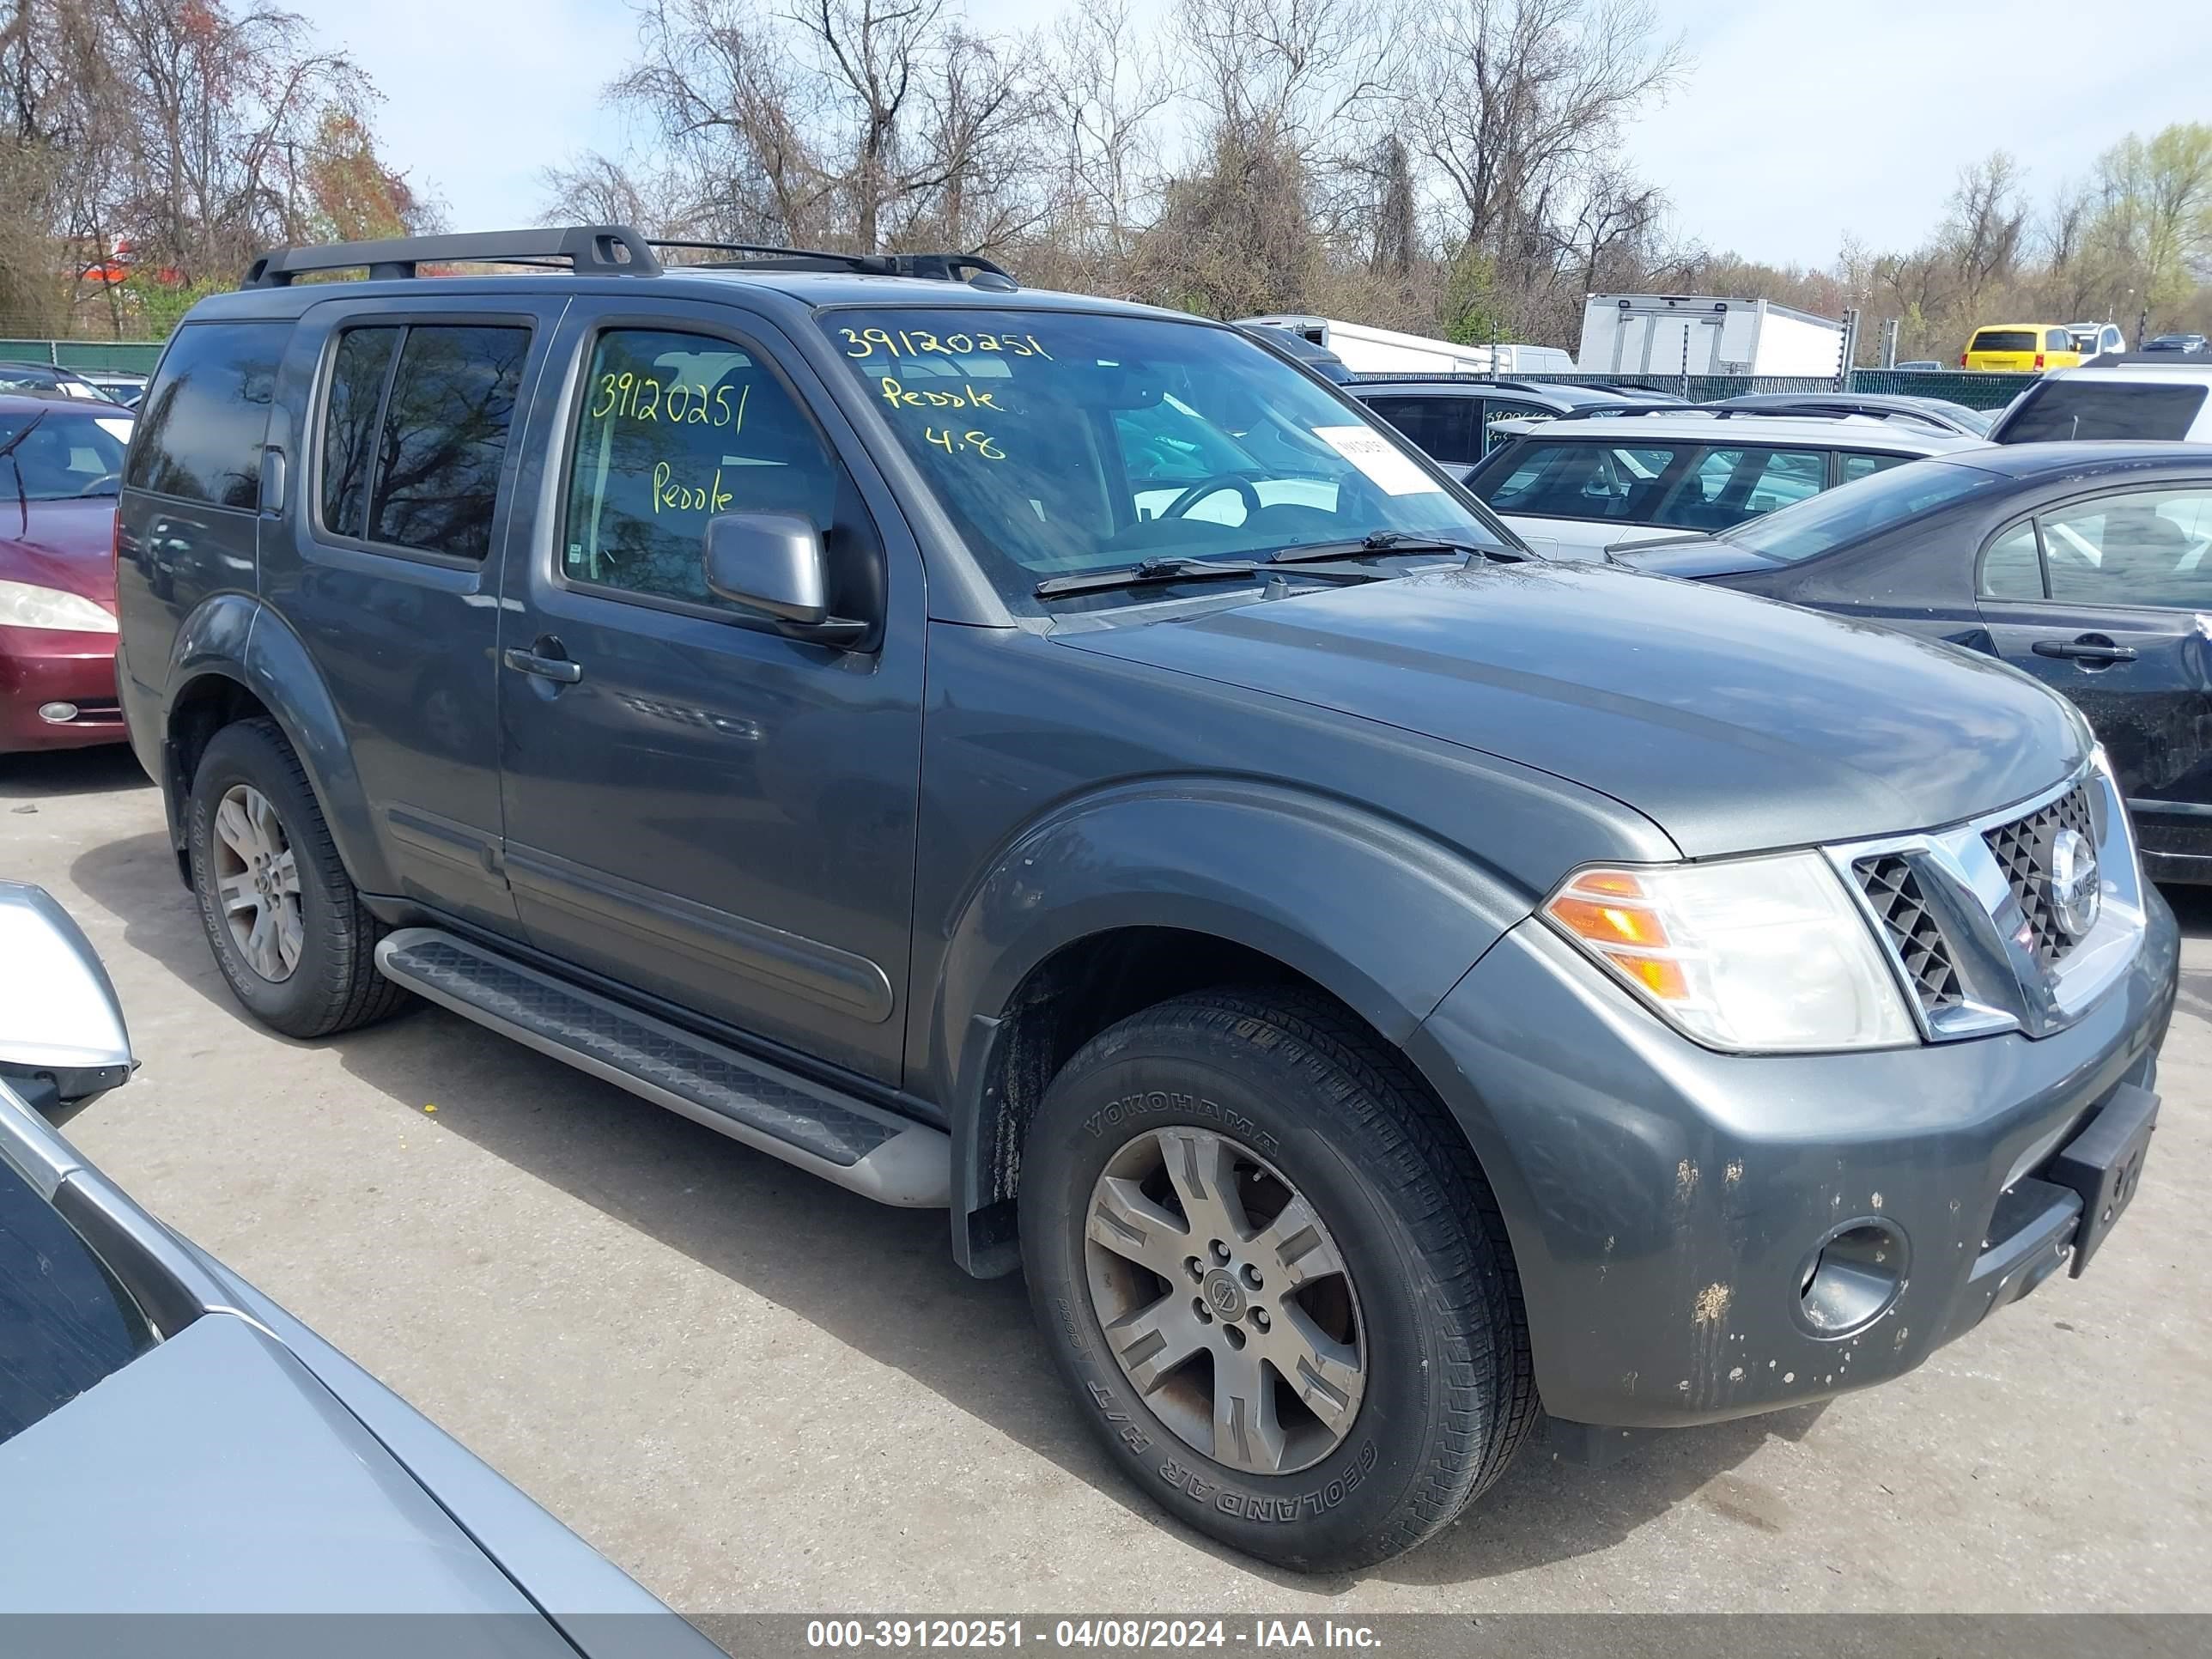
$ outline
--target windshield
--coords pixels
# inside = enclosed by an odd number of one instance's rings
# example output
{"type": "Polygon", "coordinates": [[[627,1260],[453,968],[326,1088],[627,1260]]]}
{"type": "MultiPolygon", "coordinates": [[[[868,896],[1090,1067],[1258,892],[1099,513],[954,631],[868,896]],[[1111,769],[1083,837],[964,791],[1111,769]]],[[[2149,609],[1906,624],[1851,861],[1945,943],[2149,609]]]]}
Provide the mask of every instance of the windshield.
{"type": "Polygon", "coordinates": [[[1717,538],[1777,562],[1794,562],[1816,556],[1909,519],[2003,483],[2002,476],[1947,461],[1927,459],[1900,465],[1731,528],[1717,538]]]}
{"type": "Polygon", "coordinates": [[[33,415],[0,415],[0,501],[18,495],[33,501],[116,495],[132,423],[121,411],[98,416],[57,408],[33,415]]]}
{"type": "Polygon", "coordinates": [[[1026,597],[1039,580],[1117,568],[1152,558],[1244,559],[1291,547],[1357,541],[1382,532],[1510,548],[1510,538],[1448,489],[1425,460],[1362,413],[1236,331],[1148,318],[1036,311],[883,309],[827,311],[820,320],[979,559],[1006,593],[1026,597]]]}

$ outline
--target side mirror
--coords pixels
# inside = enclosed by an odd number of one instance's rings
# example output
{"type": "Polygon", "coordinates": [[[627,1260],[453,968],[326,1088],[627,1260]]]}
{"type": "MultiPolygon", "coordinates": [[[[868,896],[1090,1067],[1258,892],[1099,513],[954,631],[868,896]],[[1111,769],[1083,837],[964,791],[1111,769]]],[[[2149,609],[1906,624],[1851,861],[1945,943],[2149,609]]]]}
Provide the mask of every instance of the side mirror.
{"type": "Polygon", "coordinates": [[[722,514],[708,520],[703,535],[704,579],[711,593],[774,617],[787,633],[817,642],[841,646],[854,644],[869,631],[866,623],[835,617],[830,614],[829,562],[820,532],[808,518],[775,512],[722,514]]]}
{"type": "Polygon", "coordinates": [[[0,1080],[57,1125],[129,1078],[135,1065],[119,1000],[95,950],[69,914],[42,887],[0,880],[0,1080]]]}

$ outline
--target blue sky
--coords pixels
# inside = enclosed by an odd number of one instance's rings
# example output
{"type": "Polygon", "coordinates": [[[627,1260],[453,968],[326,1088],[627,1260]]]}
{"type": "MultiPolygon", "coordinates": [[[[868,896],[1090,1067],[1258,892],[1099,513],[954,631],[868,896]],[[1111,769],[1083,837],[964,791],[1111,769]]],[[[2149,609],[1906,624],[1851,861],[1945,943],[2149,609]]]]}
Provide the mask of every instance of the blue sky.
{"type": "MultiPolygon", "coordinates": [[[[1878,247],[1910,244],[1936,222],[1960,166],[2002,147],[2021,161],[2038,201],[2130,130],[2147,134],[2170,121],[2212,118],[2212,33],[2199,0],[1857,0],[1849,8],[1791,0],[1659,0],[1663,27],[1684,33],[1695,64],[1682,89],[1626,136],[1627,160],[1669,193],[1678,231],[1715,248],[1778,263],[1827,264],[1847,234],[1878,247]]],[[[631,55],[635,21],[621,0],[293,0],[325,39],[349,49],[386,96],[380,125],[390,156],[448,205],[454,228],[499,228],[534,219],[540,201],[539,169],[584,147],[618,148],[619,124],[600,106],[599,92],[631,55]]],[[[975,27],[1014,33],[1049,19],[1056,0],[967,0],[975,27]]],[[[1139,17],[1157,16],[1164,0],[1135,0],[1139,17]]]]}

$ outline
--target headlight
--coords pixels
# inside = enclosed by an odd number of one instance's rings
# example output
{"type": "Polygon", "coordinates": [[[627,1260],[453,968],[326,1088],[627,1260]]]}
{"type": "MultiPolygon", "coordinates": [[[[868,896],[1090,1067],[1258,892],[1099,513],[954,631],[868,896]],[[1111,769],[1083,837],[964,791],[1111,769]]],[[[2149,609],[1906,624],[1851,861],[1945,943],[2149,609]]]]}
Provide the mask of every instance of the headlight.
{"type": "Polygon", "coordinates": [[[1815,853],[1797,854],[1678,866],[1583,869],[1571,876],[1542,908],[1547,919],[1662,1016],[1701,1044],[1734,1051],[1811,1051],[1905,1046],[1918,1042],[1918,1031],[1870,928],[1828,863],[1815,853]]]}
{"type": "Polygon", "coordinates": [[[74,593],[25,583],[0,580],[0,625],[61,630],[111,634],[118,631],[115,618],[93,601],[74,593]]]}

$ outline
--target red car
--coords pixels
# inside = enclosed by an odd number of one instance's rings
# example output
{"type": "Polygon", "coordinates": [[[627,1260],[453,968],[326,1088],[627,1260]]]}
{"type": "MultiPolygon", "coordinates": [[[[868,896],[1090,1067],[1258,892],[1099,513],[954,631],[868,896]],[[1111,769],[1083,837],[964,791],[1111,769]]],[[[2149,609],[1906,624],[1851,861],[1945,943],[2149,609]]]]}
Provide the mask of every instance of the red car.
{"type": "Polygon", "coordinates": [[[114,659],[116,632],[112,542],[116,501],[133,417],[119,407],[0,395],[0,753],[120,742],[126,735],[117,698],[114,659]]]}

